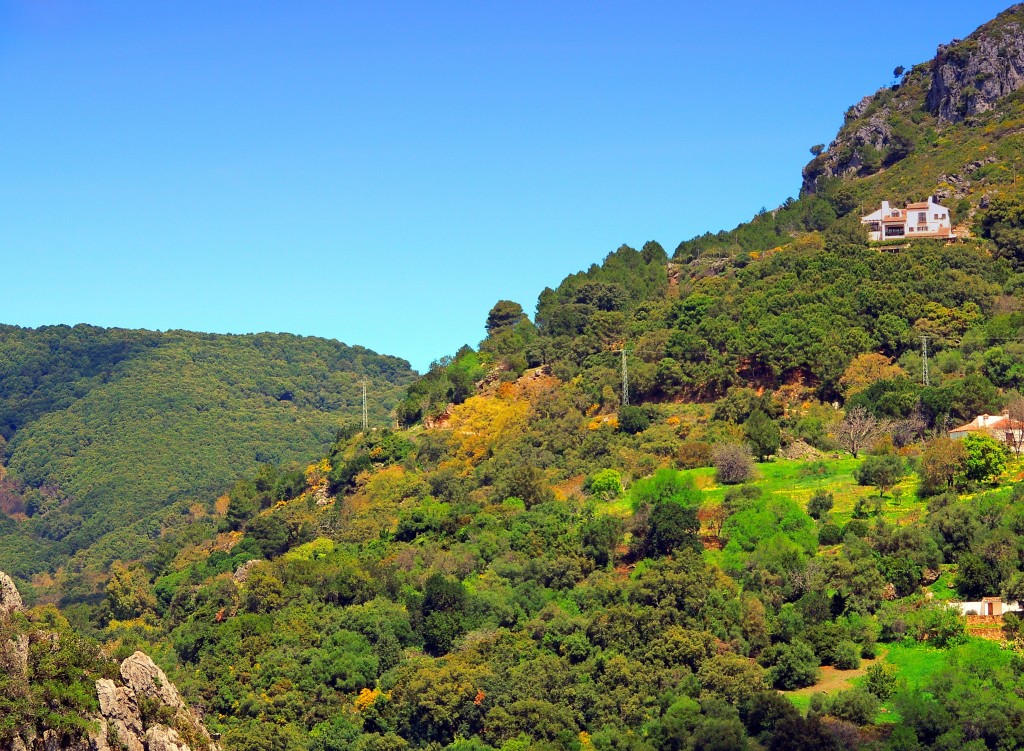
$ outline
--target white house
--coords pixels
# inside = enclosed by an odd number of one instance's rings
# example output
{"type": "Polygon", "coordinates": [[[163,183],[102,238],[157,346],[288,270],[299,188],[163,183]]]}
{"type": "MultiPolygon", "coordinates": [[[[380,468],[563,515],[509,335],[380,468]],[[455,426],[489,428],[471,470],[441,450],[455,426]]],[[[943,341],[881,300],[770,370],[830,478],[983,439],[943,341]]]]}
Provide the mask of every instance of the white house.
{"type": "Polygon", "coordinates": [[[1008,414],[994,416],[990,415],[980,415],[971,422],[948,431],[950,438],[960,439],[972,433],[987,435],[1012,447],[1021,445],[1024,429],[1021,425],[1012,423],[1008,414]]]}
{"type": "Polygon", "coordinates": [[[876,241],[895,238],[918,239],[934,238],[947,239],[953,238],[950,209],[936,203],[930,198],[924,202],[908,204],[905,209],[891,207],[888,201],[883,201],[879,210],[861,218],[861,223],[867,226],[870,240],[876,241]]]}
{"type": "Polygon", "coordinates": [[[985,597],[981,601],[969,602],[952,602],[950,604],[959,609],[963,615],[1001,616],[1009,612],[1018,613],[1022,611],[1020,604],[1016,602],[1005,602],[999,597],[985,597]]]}

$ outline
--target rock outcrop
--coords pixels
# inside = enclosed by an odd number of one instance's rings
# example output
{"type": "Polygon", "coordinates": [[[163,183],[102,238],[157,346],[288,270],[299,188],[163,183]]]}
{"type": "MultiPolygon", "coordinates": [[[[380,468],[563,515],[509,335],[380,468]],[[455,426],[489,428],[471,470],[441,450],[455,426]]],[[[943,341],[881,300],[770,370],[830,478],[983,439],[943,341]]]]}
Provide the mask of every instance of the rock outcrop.
{"type": "MultiPolygon", "coordinates": [[[[137,651],[120,664],[120,682],[107,678],[96,680],[95,687],[99,708],[99,716],[89,718],[96,726],[88,737],[73,737],[66,730],[38,726],[30,721],[9,741],[0,740],[0,751],[218,751],[218,747],[200,719],[187,706],[177,689],[162,670],[143,652],[137,651]]],[[[21,691],[29,687],[30,643],[52,643],[56,646],[61,638],[58,633],[34,631],[30,634],[16,633],[4,643],[0,643],[0,670],[23,681],[21,691]]],[[[0,617],[7,618],[12,613],[23,609],[22,600],[12,580],[0,571],[0,617]]]]}
{"type": "MultiPolygon", "coordinates": [[[[1001,100],[1024,87],[1024,3],[1010,8],[963,40],[940,46],[934,59],[907,72],[901,81],[861,100],[847,111],[843,127],[826,151],[816,156],[804,169],[802,194],[814,194],[823,182],[833,178],[870,175],[897,162],[914,151],[920,139],[923,126],[915,121],[915,114],[924,108],[935,117],[929,127],[940,128],[946,124],[957,123],[995,109],[1001,100]]],[[[965,195],[969,188],[954,184],[957,195],[965,195]]]]}
{"type": "Polygon", "coordinates": [[[4,573],[0,571],[0,616],[4,616],[23,609],[23,601],[13,581],[4,573]]]}
{"type": "Polygon", "coordinates": [[[188,708],[174,685],[148,655],[139,650],[121,662],[120,673],[125,685],[119,686],[111,679],[100,679],[96,683],[102,721],[100,732],[91,739],[95,748],[102,748],[104,743],[113,748],[120,746],[128,751],[196,751],[203,748],[214,751],[217,747],[201,720],[188,708]]]}
{"type": "Polygon", "coordinates": [[[96,682],[97,692],[101,714],[107,723],[99,735],[107,739],[116,738],[129,751],[144,751],[144,745],[140,739],[144,737],[144,727],[135,694],[130,688],[118,686],[111,679],[101,679],[96,682]]]}
{"type": "Polygon", "coordinates": [[[992,110],[999,100],[1024,87],[1024,5],[1017,5],[1002,14],[991,24],[984,26],[965,40],[941,46],[932,64],[932,78],[927,100],[928,109],[946,122],[959,122],[970,116],[992,110]]]}

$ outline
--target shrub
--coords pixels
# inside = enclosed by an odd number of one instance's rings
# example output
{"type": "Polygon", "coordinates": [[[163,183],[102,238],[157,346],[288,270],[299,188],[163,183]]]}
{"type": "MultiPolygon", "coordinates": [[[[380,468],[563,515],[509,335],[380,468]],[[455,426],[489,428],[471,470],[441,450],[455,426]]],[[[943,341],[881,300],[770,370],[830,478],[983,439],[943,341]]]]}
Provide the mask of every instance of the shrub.
{"type": "Polygon", "coordinates": [[[872,722],[880,707],[880,703],[877,697],[864,688],[857,687],[849,690],[839,692],[832,696],[825,702],[824,711],[828,715],[860,725],[866,725],[872,722]]]}
{"type": "Polygon", "coordinates": [[[834,651],[832,663],[837,669],[844,670],[853,670],[859,668],[860,664],[860,647],[853,641],[845,640],[837,645],[834,651]]]}
{"type": "Polygon", "coordinates": [[[816,684],[820,676],[818,659],[812,647],[804,641],[796,640],[790,644],[779,644],[769,647],[762,655],[762,664],[769,668],[768,679],[774,688],[782,690],[792,690],[816,684]]]}
{"type": "Polygon", "coordinates": [[[712,465],[712,445],[708,443],[699,441],[683,441],[679,448],[676,461],[677,465],[680,469],[692,469],[710,466],[712,465]]]}
{"type": "Polygon", "coordinates": [[[893,665],[881,663],[875,663],[868,667],[865,680],[865,688],[883,702],[890,697],[896,690],[898,669],[893,665]]]}
{"type": "Polygon", "coordinates": [[[655,472],[652,476],[638,480],[633,484],[630,490],[630,496],[635,509],[645,504],[652,505],[662,501],[673,501],[687,505],[699,505],[701,498],[700,492],[696,488],[692,479],[672,469],[664,468],[655,472]]]}
{"type": "Polygon", "coordinates": [[[586,487],[592,494],[604,500],[611,500],[620,496],[623,491],[620,473],[613,469],[604,469],[597,472],[587,480],[586,487]]]}
{"type": "Polygon", "coordinates": [[[833,508],[834,502],[834,497],[832,493],[818,489],[811,497],[807,505],[807,513],[813,518],[817,520],[822,518],[833,508]]]}
{"type": "Polygon", "coordinates": [[[843,529],[843,539],[848,535],[852,535],[859,538],[862,538],[866,536],[869,530],[867,522],[861,519],[853,519],[847,523],[843,529]]]}
{"type": "Polygon", "coordinates": [[[623,432],[634,435],[644,431],[651,425],[652,419],[648,411],[641,407],[637,406],[626,405],[622,407],[619,412],[618,419],[619,429],[623,432]]]}
{"type": "Polygon", "coordinates": [[[822,524],[819,530],[819,544],[825,546],[839,544],[843,540],[842,530],[836,525],[832,523],[822,524]]]}
{"type": "Polygon", "coordinates": [[[713,462],[716,469],[716,479],[723,484],[738,484],[748,481],[754,474],[754,464],[750,448],[744,445],[730,444],[720,444],[713,449],[713,462]]]}

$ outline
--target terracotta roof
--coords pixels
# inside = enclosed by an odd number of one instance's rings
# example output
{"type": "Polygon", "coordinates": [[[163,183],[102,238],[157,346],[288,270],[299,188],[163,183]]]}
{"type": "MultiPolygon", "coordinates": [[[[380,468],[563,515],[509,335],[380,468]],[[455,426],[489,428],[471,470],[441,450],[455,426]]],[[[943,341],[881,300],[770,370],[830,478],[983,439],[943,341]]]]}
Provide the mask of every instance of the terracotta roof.
{"type": "Polygon", "coordinates": [[[909,210],[916,209],[925,209],[929,208],[930,203],[926,202],[921,202],[915,203],[908,204],[906,208],[909,210]]]}
{"type": "Polygon", "coordinates": [[[887,216],[882,219],[883,222],[895,223],[899,223],[901,224],[905,222],[905,217],[899,216],[887,216]]]}
{"type": "Polygon", "coordinates": [[[1010,428],[1008,416],[991,416],[992,421],[984,426],[979,424],[980,417],[971,422],[953,429],[949,432],[988,432],[994,430],[1005,430],[1010,428]]]}

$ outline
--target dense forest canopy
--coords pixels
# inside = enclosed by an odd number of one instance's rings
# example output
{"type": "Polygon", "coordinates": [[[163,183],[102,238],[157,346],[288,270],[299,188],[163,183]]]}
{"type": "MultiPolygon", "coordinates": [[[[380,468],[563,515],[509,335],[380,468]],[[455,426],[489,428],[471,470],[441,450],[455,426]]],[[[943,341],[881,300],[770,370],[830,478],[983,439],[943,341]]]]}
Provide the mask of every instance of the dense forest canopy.
{"type": "Polygon", "coordinates": [[[375,424],[386,424],[400,388],[414,376],[406,362],[328,340],[277,334],[235,336],[58,326],[29,329],[0,326],[0,420],[6,463],[3,513],[31,517],[0,540],[0,566],[24,575],[48,569],[109,533],[177,500],[213,493],[266,461],[280,463],[312,457],[346,423],[361,415],[361,381],[366,378],[372,397],[369,413],[375,424]]]}

